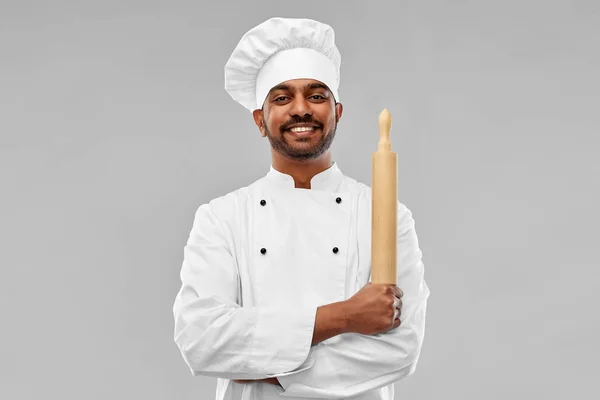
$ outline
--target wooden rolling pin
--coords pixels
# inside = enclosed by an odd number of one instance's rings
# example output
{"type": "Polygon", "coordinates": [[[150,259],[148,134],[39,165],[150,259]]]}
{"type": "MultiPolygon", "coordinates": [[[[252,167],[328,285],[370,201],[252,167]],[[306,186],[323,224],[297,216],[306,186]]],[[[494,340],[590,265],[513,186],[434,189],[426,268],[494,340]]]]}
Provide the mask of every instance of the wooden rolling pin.
{"type": "Polygon", "coordinates": [[[373,153],[372,160],[372,231],[371,254],[371,283],[397,284],[397,213],[398,205],[397,154],[391,151],[390,131],[391,127],[391,116],[386,108],[381,113],[379,119],[379,130],[380,136],[377,151],[373,153]]]}

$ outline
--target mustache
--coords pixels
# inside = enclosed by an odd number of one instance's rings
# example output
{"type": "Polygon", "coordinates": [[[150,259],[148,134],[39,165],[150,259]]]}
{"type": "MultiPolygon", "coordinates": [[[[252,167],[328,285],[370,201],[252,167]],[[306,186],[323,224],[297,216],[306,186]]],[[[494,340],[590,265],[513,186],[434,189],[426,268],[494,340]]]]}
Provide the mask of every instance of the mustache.
{"type": "Polygon", "coordinates": [[[316,125],[318,128],[322,128],[323,124],[319,121],[315,120],[310,116],[302,117],[298,117],[296,116],[281,126],[281,132],[285,131],[287,129],[291,126],[295,124],[299,124],[303,123],[312,124],[316,125]]]}

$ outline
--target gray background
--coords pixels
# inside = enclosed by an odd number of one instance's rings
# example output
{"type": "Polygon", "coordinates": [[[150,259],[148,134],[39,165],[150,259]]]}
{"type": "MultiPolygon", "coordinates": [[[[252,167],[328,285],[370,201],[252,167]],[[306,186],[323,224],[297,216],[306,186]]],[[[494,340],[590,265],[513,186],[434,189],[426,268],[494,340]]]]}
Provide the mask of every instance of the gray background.
{"type": "Polygon", "coordinates": [[[272,16],[312,17],[333,25],[343,60],[340,94],[345,108],[332,154],[345,173],[370,185],[371,153],[376,149],[379,112],[387,107],[393,116],[393,146],[399,157],[399,197],[413,211],[431,292],[425,343],[416,375],[398,383],[396,399],[562,399],[595,397],[600,328],[597,310],[599,197],[600,5],[597,1],[412,1],[408,2],[292,1],[162,1],[0,1],[0,74],[1,284],[0,399],[214,399],[215,378],[191,377],[172,340],[172,303],[177,290],[184,245],[198,205],[247,184],[266,173],[270,162],[268,141],[260,137],[249,112],[229,98],[223,88],[223,66],[243,32],[272,16]]]}

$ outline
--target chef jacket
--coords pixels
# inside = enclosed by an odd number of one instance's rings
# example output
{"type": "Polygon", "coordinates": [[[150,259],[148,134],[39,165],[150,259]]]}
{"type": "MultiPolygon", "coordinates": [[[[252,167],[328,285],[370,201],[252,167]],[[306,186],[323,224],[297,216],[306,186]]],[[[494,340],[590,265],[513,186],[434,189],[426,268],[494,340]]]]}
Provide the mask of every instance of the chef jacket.
{"type": "Polygon", "coordinates": [[[186,245],[180,275],[182,284],[173,304],[174,322],[174,340],[192,374],[217,378],[216,400],[318,399],[394,400],[394,382],[411,375],[415,370],[423,343],[427,300],[430,291],[424,280],[424,267],[411,212],[404,204],[398,203],[397,286],[404,292],[400,326],[383,334],[371,335],[344,333],[311,346],[318,306],[346,300],[371,280],[371,188],[345,175],[334,161],[331,167],[311,178],[311,189],[295,188],[293,178],[271,167],[266,175],[247,186],[198,206],[186,245]],[[264,382],[237,383],[232,380],[257,380],[276,376],[282,387],[264,382]]]}

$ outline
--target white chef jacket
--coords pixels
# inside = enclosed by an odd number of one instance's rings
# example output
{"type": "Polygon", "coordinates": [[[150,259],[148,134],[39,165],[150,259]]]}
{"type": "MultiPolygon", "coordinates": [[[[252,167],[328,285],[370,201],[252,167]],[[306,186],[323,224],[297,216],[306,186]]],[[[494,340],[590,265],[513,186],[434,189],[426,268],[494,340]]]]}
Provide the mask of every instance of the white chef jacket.
{"type": "Polygon", "coordinates": [[[430,291],[424,280],[424,267],[411,212],[404,204],[398,203],[397,285],[404,292],[400,327],[379,335],[345,333],[311,346],[317,307],[349,298],[370,281],[371,219],[371,188],[343,174],[335,161],[331,167],[312,178],[311,189],[295,188],[293,178],[270,167],[267,174],[251,184],[198,206],[186,246],[180,275],[182,284],[174,303],[174,339],[192,375],[217,377],[216,400],[318,399],[394,400],[394,382],[413,374],[415,370],[423,343],[427,300],[430,291]],[[236,383],[232,380],[261,379],[277,376],[282,387],[264,382],[236,383]]]}

